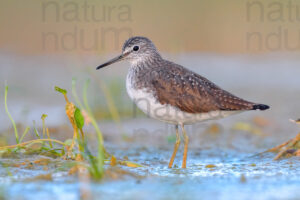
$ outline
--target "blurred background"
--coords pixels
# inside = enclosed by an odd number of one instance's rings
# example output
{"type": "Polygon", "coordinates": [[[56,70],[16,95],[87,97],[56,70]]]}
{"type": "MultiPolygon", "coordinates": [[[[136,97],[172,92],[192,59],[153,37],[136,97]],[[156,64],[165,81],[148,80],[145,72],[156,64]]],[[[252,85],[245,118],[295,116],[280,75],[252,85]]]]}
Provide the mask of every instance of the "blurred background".
{"type": "MultiPolygon", "coordinates": [[[[51,127],[59,126],[68,122],[64,112],[64,99],[52,89],[57,85],[68,90],[70,98],[73,100],[71,93],[72,78],[77,78],[77,88],[80,98],[84,84],[87,79],[91,80],[88,92],[89,102],[93,108],[98,120],[116,122],[128,132],[133,131],[125,125],[132,123],[131,119],[140,120],[147,117],[136,109],[125,92],[125,79],[129,64],[125,62],[119,63],[99,71],[95,71],[95,67],[112,57],[120,53],[124,41],[130,37],[138,35],[149,37],[156,45],[164,57],[193,70],[233,93],[246,99],[271,105],[271,109],[265,112],[251,112],[232,117],[232,121],[249,120],[256,116],[263,116],[282,124],[287,130],[291,126],[288,119],[300,117],[298,102],[300,95],[299,63],[300,35],[299,22],[300,1],[296,0],[285,1],[265,0],[238,0],[218,1],[206,0],[176,1],[172,0],[160,1],[133,1],[105,0],[71,1],[47,0],[41,1],[29,0],[24,3],[19,0],[1,1],[0,12],[0,91],[0,129],[5,132],[9,132],[10,122],[4,111],[4,86],[5,82],[9,85],[8,104],[10,111],[17,123],[30,124],[34,121],[41,126],[40,117],[43,113],[48,114],[47,123],[51,127]],[[117,112],[117,117],[112,114],[110,106],[117,112]]],[[[163,123],[157,123],[157,127],[164,127],[163,123]]],[[[145,123],[152,123],[151,119],[147,119],[145,123]]],[[[141,123],[143,127],[149,127],[141,123]]],[[[102,128],[106,127],[104,122],[102,128]]]]}
{"type": "MultiPolygon", "coordinates": [[[[254,155],[294,138],[299,130],[299,126],[288,119],[300,119],[300,0],[191,0],[187,1],[175,0],[42,0],[7,0],[0,3],[0,146],[15,144],[14,131],[5,110],[4,101],[5,84],[9,86],[7,100],[8,108],[17,125],[20,135],[28,125],[30,129],[23,142],[35,138],[34,125],[42,133],[42,114],[47,114],[46,123],[52,138],[64,141],[72,136],[72,130],[65,112],[65,101],[62,95],[53,90],[55,86],[67,89],[69,100],[76,102],[73,94],[75,87],[79,98],[83,102],[84,91],[102,132],[106,149],[119,160],[128,160],[139,163],[146,167],[128,169],[126,166],[115,166],[131,172],[128,179],[116,175],[113,182],[107,181],[96,183],[90,189],[96,199],[135,199],[192,199],[196,197],[207,199],[247,199],[254,193],[258,199],[299,199],[299,157],[288,158],[278,161],[273,161],[275,154],[254,155]],[[188,158],[188,169],[180,169],[183,147],[179,149],[173,170],[167,167],[175,140],[175,127],[149,118],[135,107],[126,93],[125,80],[129,66],[128,62],[120,62],[96,72],[96,67],[120,53],[123,44],[130,36],[146,36],[154,42],[163,57],[186,67],[204,76],[223,88],[238,96],[251,101],[270,105],[271,109],[262,112],[256,111],[247,112],[216,121],[210,121],[185,127],[190,138],[188,158]],[[88,89],[84,90],[87,80],[91,80],[88,89]]],[[[82,196],[82,184],[67,171],[59,172],[59,162],[64,162],[61,158],[53,159],[54,165],[49,166],[49,171],[35,164],[39,169],[24,166],[18,169],[15,164],[24,160],[13,157],[4,157],[0,159],[0,178],[0,199],[18,199],[89,199],[82,196]],[[25,180],[44,173],[54,173],[50,182],[29,182],[25,180]],[[11,163],[8,170],[2,163],[11,163]]],[[[92,153],[96,156],[97,138],[91,125],[85,125],[84,130],[92,153]]],[[[23,155],[31,167],[35,155],[23,155]]]]}

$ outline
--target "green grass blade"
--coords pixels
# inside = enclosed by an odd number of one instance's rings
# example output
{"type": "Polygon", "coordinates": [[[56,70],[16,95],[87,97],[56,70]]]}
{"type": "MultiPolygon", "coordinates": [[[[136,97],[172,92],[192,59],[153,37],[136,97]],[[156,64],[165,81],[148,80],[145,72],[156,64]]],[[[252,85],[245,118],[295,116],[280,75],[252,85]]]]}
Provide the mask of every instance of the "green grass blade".
{"type": "Polygon", "coordinates": [[[99,128],[91,110],[89,106],[87,96],[87,92],[89,84],[89,82],[91,81],[87,80],[84,85],[83,94],[83,100],[85,108],[88,113],[89,116],[91,120],[91,122],[95,129],[99,137],[101,144],[102,146],[103,144],[103,138],[102,133],[99,128]]]}
{"type": "Polygon", "coordinates": [[[91,122],[96,131],[98,140],[98,160],[97,158],[98,163],[98,167],[101,174],[105,173],[104,172],[104,167],[103,169],[104,161],[104,150],[103,141],[103,137],[102,133],[99,128],[91,110],[89,106],[87,96],[87,92],[90,81],[91,80],[87,80],[84,85],[83,92],[83,102],[86,109],[91,120],[91,122]]]}
{"type": "Polygon", "coordinates": [[[113,98],[109,90],[106,85],[101,79],[97,79],[93,73],[89,71],[89,74],[96,79],[100,88],[104,95],[106,103],[108,107],[110,113],[114,121],[121,127],[121,124],[120,115],[118,111],[113,98]]]}
{"type": "Polygon", "coordinates": [[[111,116],[114,121],[117,125],[119,127],[120,131],[124,133],[124,132],[121,121],[120,115],[115,104],[115,102],[112,96],[112,95],[109,90],[105,83],[100,79],[97,79],[97,77],[95,77],[94,72],[93,74],[90,70],[89,73],[92,77],[96,79],[100,88],[101,91],[103,92],[108,109],[111,116]]]}
{"type": "Polygon", "coordinates": [[[98,154],[97,159],[94,159],[90,152],[88,151],[87,147],[85,147],[87,156],[90,164],[91,165],[89,169],[91,173],[94,178],[99,179],[103,176],[104,170],[104,153],[103,138],[101,130],[100,130],[95,119],[88,103],[87,95],[87,91],[89,84],[89,79],[85,84],[83,90],[83,98],[84,104],[81,103],[77,94],[76,87],[76,79],[73,79],[72,84],[72,93],[74,97],[76,102],[82,110],[86,110],[89,117],[91,121],[91,123],[95,129],[97,135],[98,143],[98,154]]]}
{"type": "Polygon", "coordinates": [[[84,108],[78,96],[76,88],[76,84],[77,80],[74,78],[72,78],[72,94],[74,98],[76,103],[82,111],[83,108],[84,110],[84,108]]]}
{"type": "Polygon", "coordinates": [[[12,117],[8,110],[7,101],[8,87],[6,84],[5,89],[5,109],[6,113],[8,116],[13,126],[16,140],[16,143],[19,144],[19,137],[17,128],[15,122],[12,117]]]}
{"type": "Polygon", "coordinates": [[[21,143],[28,132],[29,132],[30,128],[29,126],[27,127],[26,128],[24,132],[21,137],[19,142],[21,143]]]}
{"type": "Polygon", "coordinates": [[[36,127],[36,125],[35,121],[33,121],[33,125],[34,131],[35,134],[38,139],[41,139],[38,131],[36,127]]]}

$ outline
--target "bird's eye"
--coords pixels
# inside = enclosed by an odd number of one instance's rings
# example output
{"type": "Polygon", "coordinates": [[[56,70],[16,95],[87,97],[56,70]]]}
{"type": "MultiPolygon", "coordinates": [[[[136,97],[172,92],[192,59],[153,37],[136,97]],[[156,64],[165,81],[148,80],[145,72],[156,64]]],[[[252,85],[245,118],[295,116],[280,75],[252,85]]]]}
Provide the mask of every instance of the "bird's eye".
{"type": "Polygon", "coordinates": [[[138,51],[139,50],[139,46],[134,46],[133,49],[134,51],[138,51]]]}

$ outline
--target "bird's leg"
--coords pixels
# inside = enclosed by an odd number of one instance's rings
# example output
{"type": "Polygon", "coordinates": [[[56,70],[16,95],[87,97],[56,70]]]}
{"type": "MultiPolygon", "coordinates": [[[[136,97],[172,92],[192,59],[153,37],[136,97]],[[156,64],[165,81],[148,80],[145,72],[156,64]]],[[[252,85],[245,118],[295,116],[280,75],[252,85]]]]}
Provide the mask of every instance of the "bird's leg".
{"type": "Polygon", "coordinates": [[[186,164],[187,158],[188,147],[189,139],[184,128],[184,125],[181,125],[182,130],[184,137],[184,151],[182,164],[182,168],[186,168],[186,164]]]}
{"type": "Polygon", "coordinates": [[[176,125],[176,144],[175,142],[173,153],[168,166],[170,168],[172,168],[174,160],[176,156],[177,151],[180,144],[180,138],[178,129],[178,125],[176,125]]]}

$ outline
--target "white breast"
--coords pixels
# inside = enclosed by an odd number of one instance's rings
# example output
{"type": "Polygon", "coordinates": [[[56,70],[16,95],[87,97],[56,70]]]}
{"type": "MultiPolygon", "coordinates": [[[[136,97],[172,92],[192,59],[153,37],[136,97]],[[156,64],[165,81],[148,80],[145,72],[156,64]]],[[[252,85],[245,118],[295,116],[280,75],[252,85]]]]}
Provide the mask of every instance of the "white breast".
{"type": "Polygon", "coordinates": [[[151,117],[155,119],[174,124],[192,124],[198,122],[214,119],[217,119],[241,112],[242,111],[213,111],[206,113],[193,114],[184,112],[173,106],[166,104],[161,104],[156,99],[153,94],[145,89],[135,89],[134,84],[134,78],[132,77],[134,73],[129,72],[126,79],[126,86],[127,92],[129,96],[134,102],[137,106],[140,109],[146,114],[151,117]]]}

